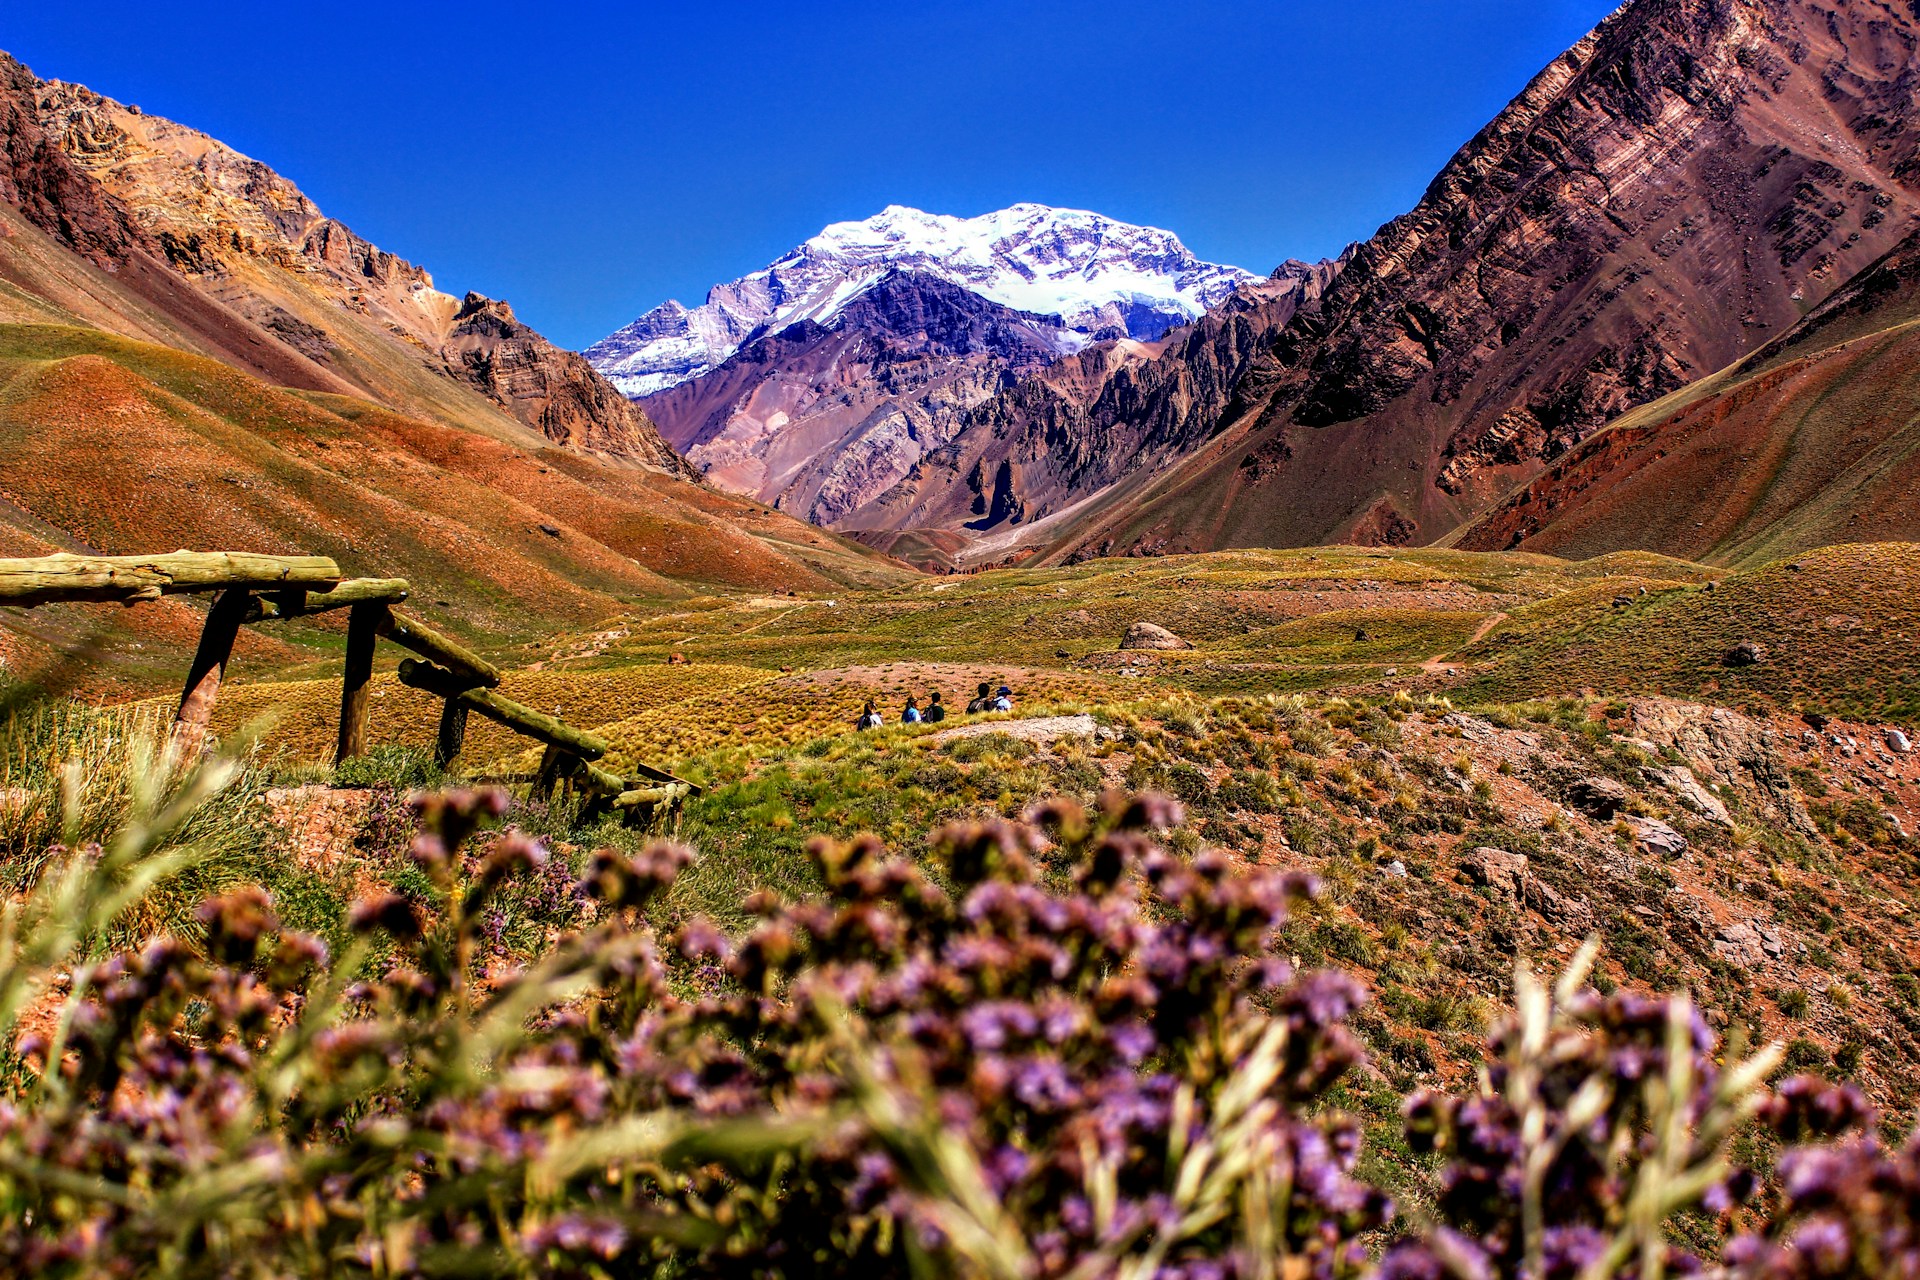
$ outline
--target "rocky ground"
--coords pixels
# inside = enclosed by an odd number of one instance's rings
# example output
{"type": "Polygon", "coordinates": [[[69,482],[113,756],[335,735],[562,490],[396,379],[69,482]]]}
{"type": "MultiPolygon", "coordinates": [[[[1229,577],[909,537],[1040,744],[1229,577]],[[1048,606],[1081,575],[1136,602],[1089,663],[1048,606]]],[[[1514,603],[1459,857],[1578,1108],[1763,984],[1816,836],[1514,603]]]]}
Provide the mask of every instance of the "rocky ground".
{"type": "MultiPolygon", "coordinates": [[[[1600,941],[1602,984],[1692,991],[1717,1028],[1788,1043],[1794,1063],[1858,1077],[1880,1105],[1896,1110],[1920,1100],[1920,924],[1907,900],[1920,812],[1920,762],[1901,730],[1861,722],[1757,716],[1670,699],[1578,700],[1457,708],[1404,695],[1374,705],[1315,697],[1194,699],[1109,705],[1084,713],[845,733],[797,751],[770,749],[688,808],[686,833],[707,863],[675,910],[730,910],[755,886],[807,892],[801,846],[809,834],[875,830],[899,840],[948,818],[1020,810],[1041,796],[1145,788],[1179,795],[1188,808],[1187,848],[1213,844],[1251,862],[1313,870],[1327,886],[1321,909],[1296,926],[1288,943],[1304,961],[1339,964],[1361,975],[1376,996],[1369,1025],[1379,1067],[1398,1088],[1422,1080],[1454,1081],[1474,1063],[1485,1018],[1506,1000],[1517,960],[1557,968],[1590,936],[1600,941]]],[[[309,788],[270,795],[307,861],[322,875],[381,878],[369,852],[366,794],[309,788]]]]}

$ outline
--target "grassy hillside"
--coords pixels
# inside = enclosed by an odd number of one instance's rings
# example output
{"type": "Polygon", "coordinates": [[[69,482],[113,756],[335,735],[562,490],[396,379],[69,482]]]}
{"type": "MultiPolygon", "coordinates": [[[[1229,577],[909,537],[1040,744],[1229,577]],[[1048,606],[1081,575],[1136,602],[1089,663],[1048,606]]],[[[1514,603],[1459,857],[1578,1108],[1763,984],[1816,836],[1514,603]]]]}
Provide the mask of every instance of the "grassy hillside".
{"type": "MultiPolygon", "coordinates": [[[[331,555],[350,573],[409,578],[423,613],[479,643],[497,644],[715,593],[818,593],[901,580],[906,572],[845,541],[758,507],[646,469],[552,448],[525,448],[467,431],[409,419],[352,398],[274,388],[212,360],[75,326],[0,324],[0,450],[9,460],[0,489],[0,536],[8,555],[65,550],[131,553],[181,547],[331,555]]],[[[172,623],[158,631],[144,609],[109,627],[111,663],[89,663],[91,681],[115,673],[136,686],[192,637],[192,623],[176,604],[172,623]],[[124,661],[129,643],[157,646],[154,663],[124,661]]],[[[108,622],[100,611],[51,610],[7,623],[27,668],[51,664],[61,633],[76,639],[108,622]]],[[[324,657],[335,631],[305,625],[288,634],[324,657]]],[[[254,651],[286,668],[297,652],[254,651]]]]}
{"type": "MultiPolygon", "coordinates": [[[[1920,630],[1920,549],[1906,543],[1833,548],[1735,574],[1642,552],[1572,563],[1534,555],[1337,548],[1091,562],[1065,570],[1007,570],[818,596],[713,597],[624,613],[604,626],[496,647],[513,695],[610,735],[626,758],[689,766],[717,753],[742,759],[840,732],[870,697],[892,718],[907,698],[937,690],[957,709],[979,682],[1012,683],[1026,706],[1099,707],[1173,696],[1258,696],[1314,691],[1381,698],[1401,693],[1509,701],[1600,692],[1611,695],[1665,694],[1741,706],[1913,721],[1920,718],[1920,675],[1911,643],[1920,630]],[[1169,628],[1193,647],[1167,652],[1120,651],[1121,635],[1139,620],[1169,628]],[[1725,655],[1743,642],[1759,646],[1756,663],[1730,668],[1725,655]]],[[[333,739],[334,692],[326,681],[238,690],[221,705],[218,728],[228,732],[273,707],[284,716],[267,740],[301,758],[320,758],[333,739]]],[[[423,745],[432,739],[432,700],[385,683],[375,700],[374,739],[423,745]]],[[[472,763],[495,762],[518,744],[482,733],[472,763]]]]}
{"type": "Polygon", "coordinates": [[[1516,548],[1580,558],[1623,547],[1651,547],[1710,562],[1746,565],[1837,542],[1909,539],[1920,535],[1920,516],[1911,500],[1920,478],[1920,237],[1915,235],[1845,285],[1786,333],[1732,367],[1627,414],[1579,446],[1447,542],[1483,550],[1516,548]]]}
{"type": "Polygon", "coordinates": [[[1598,584],[1520,610],[1460,657],[1474,672],[1465,687],[1478,696],[1512,696],[1580,688],[1660,692],[1735,705],[1756,704],[1913,722],[1920,718],[1920,672],[1914,659],[1920,636],[1920,548],[1909,542],[1828,547],[1726,576],[1708,586],[1655,576],[1598,584]],[[1728,654],[1742,643],[1758,646],[1758,662],[1730,666],[1728,654]]]}

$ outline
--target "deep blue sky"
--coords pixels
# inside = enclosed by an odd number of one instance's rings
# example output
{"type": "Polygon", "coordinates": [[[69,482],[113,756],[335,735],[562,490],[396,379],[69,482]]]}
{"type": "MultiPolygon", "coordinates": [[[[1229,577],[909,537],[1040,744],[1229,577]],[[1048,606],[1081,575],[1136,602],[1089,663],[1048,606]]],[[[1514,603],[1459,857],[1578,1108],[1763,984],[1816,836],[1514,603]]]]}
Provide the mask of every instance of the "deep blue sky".
{"type": "Polygon", "coordinates": [[[7,4],[0,44],[43,76],[72,80],[207,131],[292,178],[327,211],[382,246],[429,267],[441,288],[510,298],[522,316],[565,344],[582,346],[671,295],[694,304],[710,285],[758,268],[831,221],[865,217],[891,202],[968,215],[1029,199],[1171,228],[1202,256],[1264,272],[1285,258],[1329,255],[1414,203],[1437,168],[1545,64],[1610,10],[1613,0],[830,0],[786,4],[691,0],[675,3],[363,3],[296,6],[205,0],[187,8],[141,0],[7,4]]]}

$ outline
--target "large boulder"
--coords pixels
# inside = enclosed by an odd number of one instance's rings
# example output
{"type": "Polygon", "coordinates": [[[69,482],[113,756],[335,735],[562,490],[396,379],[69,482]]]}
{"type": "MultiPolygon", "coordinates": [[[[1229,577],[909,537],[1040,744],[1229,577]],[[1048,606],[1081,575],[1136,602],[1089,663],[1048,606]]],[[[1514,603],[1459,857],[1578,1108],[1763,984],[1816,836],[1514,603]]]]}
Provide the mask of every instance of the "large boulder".
{"type": "Polygon", "coordinates": [[[1514,902],[1520,902],[1525,889],[1529,861],[1526,855],[1490,846],[1481,846],[1468,851],[1460,859],[1460,869],[1475,883],[1492,889],[1514,902]]]}
{"type": "Polygon", "coordinates": [[[1687,851],[1688,843],[1682,835],[1670,825],[1658,819],[1629,815],[1623,818],[1632,831],[1635,845],[1645,851],[1677,857],[1687,851]]]}
{"type": "Polygon", "coordinates": [[[1156,624],[1144,621],[1137,621],[1128,628],[1120,643],[1120,650],[1189,650],[1193,646],[1170,631],[1156,624]]]}

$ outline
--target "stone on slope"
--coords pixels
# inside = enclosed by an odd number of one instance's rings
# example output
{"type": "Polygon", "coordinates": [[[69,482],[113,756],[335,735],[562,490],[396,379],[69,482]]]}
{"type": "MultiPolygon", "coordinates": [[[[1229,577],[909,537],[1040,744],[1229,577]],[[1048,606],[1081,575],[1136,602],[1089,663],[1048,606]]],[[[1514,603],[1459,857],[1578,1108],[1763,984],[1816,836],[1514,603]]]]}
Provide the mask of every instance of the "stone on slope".
{"type": "Polygon", "coordinates": [[[1525,887],[1529,861],[1526,855],[1488,846],[1480,846],[1469,851],[1461,857],[1460,868],[1475,883],[1492,888],[1514,902],[1521,900],[1525,887]]]}
{"type": "Polygon", "coordinates": [[[1715,951],[1724,958],[1749,969],[1760,969],[1783,954],[1783,945],[1777,930],[1750,920],[1741,920],[1722,925],[1717,929],[1713,944],[1715,951]]]}
{"type": "Polygon", "coordinates": [[[1627,814],[1623,819],[1632,830],[1636,846],[1645,851],[1672,856],[1677,856],[1685,852],[1689,846],[1685,838],[1670,825],[1660,820],[1627,814]]]}
{"type": "Polygon", "coordinates": [[[1156,650],[1161,651],[1190,650],[1192,645],[1165,628],[1151,622],[1136,621],[1127,630],[1120,643],[1120,650],[1156,650]]]}

